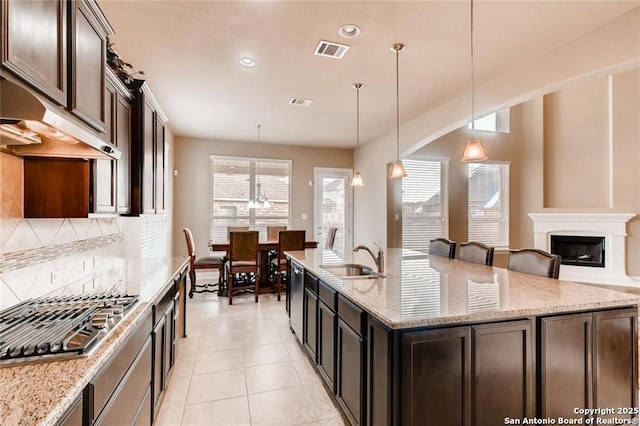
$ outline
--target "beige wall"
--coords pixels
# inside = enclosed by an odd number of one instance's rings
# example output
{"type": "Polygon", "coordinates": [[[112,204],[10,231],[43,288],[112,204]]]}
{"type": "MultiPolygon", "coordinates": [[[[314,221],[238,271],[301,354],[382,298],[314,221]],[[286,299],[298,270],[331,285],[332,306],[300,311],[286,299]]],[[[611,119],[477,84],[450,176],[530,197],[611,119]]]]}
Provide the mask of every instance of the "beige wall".
{"type": "Polygon", "coordinates": [[[544,168],[545,172],[544,191],[544,206],[552,208],[609,208],[609,160],[608,114],[609,110],[608,99],[608,78],[607,76],[580,83],[565,89],[544,96],[544,168]]]}
{"type": "MultiPolygon", "coordinates": [[[[531,232],[530,220],[527,215],[532,207],[532,200],[540,199],[540,190],[531,187],[532,176],[542,176],[531,166],[537,164],[539,168],[542,163],[542,145],[541,130],[542,126],[541,99],[536,99],[511,108],[511,128],[509,133],[477,132],[477,136],[482,142],[490,161],[510,163],[510,190],[509,194],[510,206],[510,247],[524,247],[533,245],[533,236],[531,232]]],[[[445,135],[415,152],[413,156],[425,158],[449,158],[449,236],[452,240],[464,242],[468,240],[467,212],[468,196],[467,164],[459,161],[466,141],[469,137],[469,132],[465,127],[445,135]]],[[[496,264],[500,265],[504,259],[500,256],[496,256],[496,264]]]]}
{"type": "MultiPolygon", "coordinates": [[[[554,211],[581,212],[631,212],[640,215],[640,69],[612,75],[610,85],[607,77],[576,85],[561,91],[523,103],[511,108],[511,128],[509,134],[477,132],[491,161],[508,161],[510,165],[510,248],[533,247],[533,223],[527,214],[534,212],[554,211]],[[583,182],[596,180],[592,187],[583,182]],[[611,115],[607,99],[611,99],[611,115]],[[608,137],[611,120],[611,138],[608,137]]],[[[467,241],[467,195],[466,164],[458,162],[469,132],[463,128],[449,133],[418,150],[414,155],[449,159],[449,202],[450,238],[457,241],[467,241]]],[[[640,218],[634,218],[628,228],[627,274],[640,277],[640,263],[634,260],[640,257],[640,218]]],[[[504,266],[505,257],[496,255],[496,265],[504,266]]]]}
{"type": "MultiPolygon", "coordinates": [[[[637,8],[569,44],[552,51],[534,62],[514,63],[509,68],[498,71],[485,78],[476,78],[476,114],[480,115],[539,98],[545,94],[554,92],[575,82],[584,81],[624,70],[637,69],[640,63],[640,43],[639,30],[640,8],[637,8]]],[[[355,220],[354,235],[356,241],[372,240],[387,244],[387,230],[379,225],[387,222],[386,193],[386,164],[395,158],[395,129],[390,129],[388,133],[361,145],[359,169],[367,185],[357,190],[355,196],[355,220]]],[[[448,102],[429,109],[415,117],[401,116],[400,143],[401,155],[405,156],[466,124],[469,118],[469,92],[451,95],[448,102]]],[[[532,178],[539,179],[543,169],[524,164],[521,171],[530,170],[532,178]]],[[[521,149],[533,150],[536,155],[542,146],[526,146],[522,144],[521,149]]],[[[542,189],[535,186],[533,196],[538,197],[542,195],[542,189]]],[[[523,180],[522,184],[528,191],[533,184],[523,180]]],[[[543,129],[539,128],[529,130],[537,132],[543,129]]],[[[543,160],[534,156],[534,162],[543,160]]]]}
{"type": "MultiPolygon", "coordinates": [[[[234,142],[176,137],[174,143],[174,166],[170,173],[170,177],[173,181],[174,194],[173,215],[173,250],[175,255],[182,255],[186,253],[186,245],[181,229],[188,226],[194,234],[197,255],[207,254],[207,242],[209,238],[210,192],[210,155],[222,155],[252,157],[257,157],[257,144],[250,142],[234,142]],[[178,176],[173,176],[173,169],[178,170],[178,176]]],[[[261,143],[261,158],[267,158],[292,160],[292,181],[291,186],[292,226],[297,229],[305,229],[308,235],[313,235],[314,213],[313,186],[308,185],[314,178],[314,167],[353,168],[353,150],[314,148],[296,146],[274,145],[261,143]],[[302,213],[307,214],[307,220],[302,219],[302,213]]]]}

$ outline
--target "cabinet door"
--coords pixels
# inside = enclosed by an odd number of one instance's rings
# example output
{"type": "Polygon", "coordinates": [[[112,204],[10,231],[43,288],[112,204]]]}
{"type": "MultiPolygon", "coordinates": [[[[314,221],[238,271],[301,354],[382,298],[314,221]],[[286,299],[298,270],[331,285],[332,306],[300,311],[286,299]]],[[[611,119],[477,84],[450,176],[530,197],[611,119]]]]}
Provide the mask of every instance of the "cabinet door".
{"type": "Polygon", "coordinates": [[[62,417],[56,424],[56,426],[83,426],[83,396],[81,395],[65,413],[62,417]]]}
{"type": "Polygon", "coordinates": [[[144,101],[143,106],[143,115],[142,120],[143,132],[142,151],[142,200],[143,204],[142,213],[149,214],[155,213],[154,174],[155,156],[154,152],[155,130],[155,121],[154,112],[151,105],[144,101]]]}
{"type": "Polygon", "coordinates": [[[155,327],[153,333],[154,342],[153,361],[153,381],[152,385],[153,395],[154,419],[159,408],[159,402],[165,386],[165,344],[166,332],[165,334],[166,325],[165,316],[163,315],[155,327]]]}
{"type": "Polygon", "coordinates": [[[317,346],[317,329],[318,297],[309,289],[305,287],[304,302],[304,313],[305,317],[304,326],[304,345],[314,361],[316,360],[317,346]]]}
{"type": "MultiPolygon", "coordinates": [[[[595,351],[593,360],[594,366],[594,407],[637,407],[637,384],[635,379],[637,375],[637,309],[626,310],[595,313],[594,344],[595,351]]],[[[599,416],[606,418],[631,418],[635,416],[614,413],[610,416],[599,416]]]]}
{"type": "Polygon", "coordinates": [[[155,166],[154,170],[155,178],[155,208],[156,212],[163,212],[165,207],[165,129],[164,125],[160,119],[156,116],[155,125],[155,166]]]}
{"type": "Polygon", "coordinates": [[[67,1],[63,0],[42,1],[38,0],[10,0],[1,2],[2,18],[3,46],[0,50],[2,57],[2,66],[60,104],[66,106],[67,98],[67,78],[66,35],[68,22],[67,1]]]}
{"type": "Polygon", "coordinates": [[[104,131],[106,117],[105,100],[106,44],[106,34],[85,2],[80,0],[72,2],[71,58],[71,85],[69,106],[75,115],[99,131],[104,131]]]}
{"type": "Polygon", "coordinates": [[[335,312],[324,303],[320,301],[318,305],[318,346],[317,351],[318,367],[323,378],[331,390],[335,393],[335,341],[337,321],[335,312]]]}
{"type": "MultiPolygon", "coordinates": [[[[117,181],[115,160],[99,159],[92,161],[92,189],[93,193],[91,202],[92,206],[92,212],[97,213],[112,213],[116,212],[116,189],[117,181]]],[[[105,88],[105,100],[107,113],[105,117],[105,140],[116,145],[116,134],[115,127],[117,124],[117,118],[115,115],[115,108],[117,101],[117,97],[116,88],[111,84],[108,81],[105,88]]]]}
{"type": "Polygon", "coordinates": [[[574,407],[593,408],[592,388],[592,313],[587,314],[571,315],[545,318],[541,319],[540,356],[541,386],[540,396],[541,416],[546,417],[578,418],[573,412],[574,407]]]}
{"type": "Polygon", "coordinates": [[[363,338],[339,318],[337,325],[337,382],[336,395],[338,402],[342,408],[351,424],[356,425],[364,424],[365,393],[364,370],[365,343],[363,338]]]}
{"type": "Polygon", "coordinates": [[[115,125],[116,139],[115,144],[120,150],[122,154],[120,158],[116,163],[117,174],[117,212],[121,214],[126,214],[131,212],[131,157],[130,153],[131,147],[132,121],[132,107],[130,102],[121,96],[117,96],[115,116],[116,116],[116,127],[115,125]]]}
{"type": "Polygon", "coordinates": [[[530,320],[514,322],[473,326],[474,364],[474,417],[476,426],[492,426],[504,423],[505,418],[519,419],[535,416],[534,395],[534,380],[532,326],[530,320]]]}
{"type": "Polygon", "coordinates": [[[466,426],[471,424],[471,327],[454,327],[456,328],[410,332],[402,335],[402,373],[403,393],[401,415],[403,425],[430,426],[466,426]]]}

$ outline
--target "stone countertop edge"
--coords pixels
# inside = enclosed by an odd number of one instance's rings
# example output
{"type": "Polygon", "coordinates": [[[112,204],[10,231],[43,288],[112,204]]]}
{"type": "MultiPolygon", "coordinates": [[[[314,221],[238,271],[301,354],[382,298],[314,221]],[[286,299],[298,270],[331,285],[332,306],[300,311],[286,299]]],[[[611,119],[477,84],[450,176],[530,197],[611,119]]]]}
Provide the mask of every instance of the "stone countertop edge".
{"type": "MultiPolygon", "coordinates": [[[[407,319],[399,321],[388,317],[376,307],[369,304],[363,298],[355,297],[353,293],[344,290],[340,284],[350,281],[333,276],[328,279],[327,275],[323,274],[317,263],[312,250],[285,252],[285,255],[303,266],[347,299],[362,308],[378,321],[391,329],[405,329],[434,326],[441,326],[482,322],[490,322],[494,320],[512,320],[535,316],[559,313],[577,313],[585,311],[611,308],[640,307],[640,296],[613,290],[590,288],[594,291],[613,292],[620,294],[620,299],[582,302],[577,301],[575,304],[558,306],[550,305],[529,307],[520,309],[516,308],[505,310],[491,310],[462,314],[407,319]]],[[[524,274],[530,280],[540,278],[528,274],[524,274]]],[[[382,281],[395,280],[388,276],[382,281]]],[[[576,285],[581,284],[570,282],[561,282],[576,285]]],[[[349,263],[350,259],[346,259],[344,263],[349,263]]],[[[539,277],[544,281],[548,278],[539,277]]],[[[509,273],[520,274],[512,271],[509,273]]]]}
{"type": "Polygon", "coordinates": [[[171,278],[188,265],[188,257],[170,257],[162,259],[152,259],[158,264],[166,267],[154,270],[149,276],[142,276],[141,261],[126,259],[127,278],[125,285],[128,291],[132,288],[145,287],[146,296],[125,316],[99,345],[92,354],[84,358],[30,364],[20,366],[0,368],[0,423],[4,426],[20,425],[39,426],[50,426],[55,424],[81,393],[89,382],[105,364],[123,345],[131,334],[150,312],[151,307],[170,283],[171,278]]]}

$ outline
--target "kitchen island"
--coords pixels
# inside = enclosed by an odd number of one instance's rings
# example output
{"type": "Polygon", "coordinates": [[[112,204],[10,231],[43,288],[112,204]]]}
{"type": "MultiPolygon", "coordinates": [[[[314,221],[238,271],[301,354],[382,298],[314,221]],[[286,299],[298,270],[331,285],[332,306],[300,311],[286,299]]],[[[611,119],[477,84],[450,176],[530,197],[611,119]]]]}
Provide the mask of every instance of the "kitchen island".
{"type": "Polygon", "coordinates": [[[116,290],[139,296],[138,302],[88,357],[0,368],[0,423],[4,426],[15,425],[118,424],[123,416],[128,419],[131,413],[142,424],[151,424],[152,413],[164,392],[172,363],[175,359],[175,336],[184,336],[186,331],[185,288],[188,258],[175,257],[158,259],[125,259],[124,281],[117,285],[116,290]]]}
{"type": "Polygon", "coordinates": [[[323,266],[352,263],[373,265],[373,260],[364,253],[348,254],[344,258],[328,250],[307,250],[286,253],[291,262],[289,309],[291,326],[348,419],[353,425],[421,425],[425,426],[525,424],[524,419],[547,419],[559,424],[562,418],[585,422],[587,408],[615,408],[613,414],[596,414],[602,420],[631,418],[633,412],[615,410],[637,407],[637,321],[639,298],[634,295],[444,258],[406,250],[392,249],[387,254],[384,277],[340,277],[331,272],[339,269],[323,266]]]}

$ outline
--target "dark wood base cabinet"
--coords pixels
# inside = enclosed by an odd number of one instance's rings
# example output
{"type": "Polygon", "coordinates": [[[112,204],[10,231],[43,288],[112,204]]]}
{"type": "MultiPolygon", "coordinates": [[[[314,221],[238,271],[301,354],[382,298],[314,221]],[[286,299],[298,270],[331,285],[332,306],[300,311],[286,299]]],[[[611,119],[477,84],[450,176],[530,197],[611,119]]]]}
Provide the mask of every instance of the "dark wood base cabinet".
{"type": "MultiPolygon", "coordinates": [[[[290,300],[291,323],[300,343],[306,350],[350,425],[493,426],[504,424],[522,424],[524,418],[576,418],[574,408],[637,407],[637,307],[621,308],[590,312],[546,315],[500,320],[496,322],[470,323],[403,329],[391,329],[337,292],[332,286],[304,270],[304,295],[290,300]],[[303,311],[303,336],[294,325],[294,312],[303,311]]],[[[300,277],[302,268],[293,261],[292,266],[300,277]]],[[[302,280],[298,278],[298,294],[302,292],[302,280]]],[[[626,417],[617,414],[608,417],[626,417]]]]}

